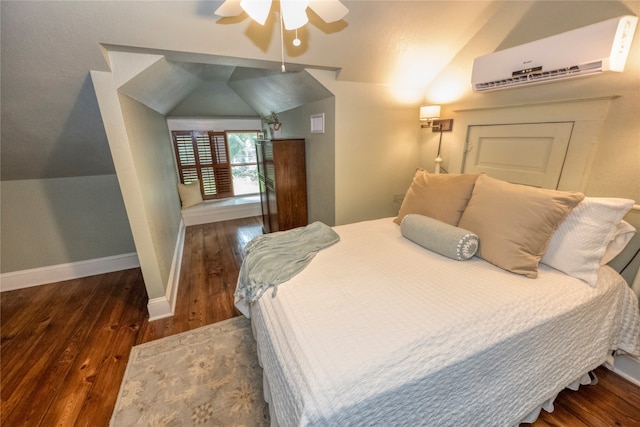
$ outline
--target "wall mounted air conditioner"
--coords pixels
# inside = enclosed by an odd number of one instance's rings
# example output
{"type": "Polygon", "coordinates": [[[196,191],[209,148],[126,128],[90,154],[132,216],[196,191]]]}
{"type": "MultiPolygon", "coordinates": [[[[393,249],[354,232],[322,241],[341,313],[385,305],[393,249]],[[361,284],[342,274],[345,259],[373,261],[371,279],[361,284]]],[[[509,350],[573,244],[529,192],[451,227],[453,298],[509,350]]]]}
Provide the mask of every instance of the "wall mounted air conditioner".
{"type": "Polygon", "coordinates": [[[577,29],[476,58],[473,63],[472,78],[472,87],[475,92],[483,92],[591,75],[608,71],[623,71],[637,24],[638,18],[634,16],[622,16],[577,29]]]}

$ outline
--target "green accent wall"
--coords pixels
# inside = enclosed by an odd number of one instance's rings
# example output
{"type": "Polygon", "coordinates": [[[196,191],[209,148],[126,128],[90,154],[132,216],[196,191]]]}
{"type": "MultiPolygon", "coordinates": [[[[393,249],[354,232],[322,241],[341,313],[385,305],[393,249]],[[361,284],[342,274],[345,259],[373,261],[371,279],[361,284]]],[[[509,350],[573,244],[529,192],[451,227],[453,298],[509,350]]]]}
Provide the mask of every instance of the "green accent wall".
{"type": "Polygon", "coordinates": [[[1,181],[1,228],[0,232],[1,254],[1,272],[5,273],[41,267],[75,262],[136,252],[116,175],[92,176],[27,180],[1,181]]]}

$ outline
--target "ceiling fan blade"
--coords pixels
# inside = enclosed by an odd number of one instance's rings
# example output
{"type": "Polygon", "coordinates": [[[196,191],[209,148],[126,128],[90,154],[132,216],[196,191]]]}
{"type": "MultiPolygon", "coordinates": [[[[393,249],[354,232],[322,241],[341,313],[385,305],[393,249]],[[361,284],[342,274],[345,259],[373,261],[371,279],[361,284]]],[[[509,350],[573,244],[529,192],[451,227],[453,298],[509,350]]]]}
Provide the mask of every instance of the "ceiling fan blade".
{"type": "Polygon", "coordinates": [[[225,17],[229,17],[238,16],[243,10],[240,4],[240,0],[226,0],[214,13],[219,16],[225,17]]]}
{"type": "Polygon", "coordinates": [[[321,18],[326,22],[329,23],[340,20],[349,12],[347,8],[338,0],[309,0],[309,7],[321,18]]]}

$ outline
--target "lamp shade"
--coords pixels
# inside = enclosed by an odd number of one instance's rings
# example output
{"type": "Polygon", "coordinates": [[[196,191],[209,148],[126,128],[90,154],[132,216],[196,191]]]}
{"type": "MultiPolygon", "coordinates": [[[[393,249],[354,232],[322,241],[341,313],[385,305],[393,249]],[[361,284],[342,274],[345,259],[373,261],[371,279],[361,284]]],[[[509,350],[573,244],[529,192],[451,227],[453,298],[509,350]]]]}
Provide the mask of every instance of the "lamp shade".
{"type": "Polygon", "coordinates": [[[421,106],[420,109],[420,120],[429,120],[433,119],[438,118],[440,117],[440,113],[441,107],[438,105],[431,105],[429,106],[421,106]]]}

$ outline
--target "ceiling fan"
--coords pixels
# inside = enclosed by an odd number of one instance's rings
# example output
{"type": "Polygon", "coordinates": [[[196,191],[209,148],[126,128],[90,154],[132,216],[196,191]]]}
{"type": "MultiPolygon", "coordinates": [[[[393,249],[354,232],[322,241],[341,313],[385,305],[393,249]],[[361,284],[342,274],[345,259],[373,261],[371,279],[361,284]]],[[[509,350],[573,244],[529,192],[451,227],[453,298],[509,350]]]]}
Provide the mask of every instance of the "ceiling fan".
{"type": "MultiPolygon", "coordinates": [[[[341,19],[348,13],[348,9],[342,4],[340,0],[280,0],[280,4],[282,19],[286,30],[295,30],[305,25],[308,21],[306,10],[308,7],[327,23],[335,22],[341,19]]],[[[272,4],[272,0],[226,0],[215,12],[215,14],[224,17],[230,17],[239,15],[243,11],[247,13],[251,18],[262,25],[265,23],[271,9],[272,4]]]]}

